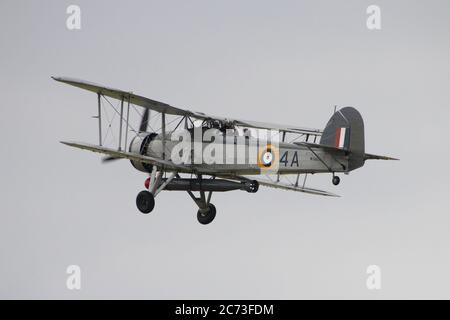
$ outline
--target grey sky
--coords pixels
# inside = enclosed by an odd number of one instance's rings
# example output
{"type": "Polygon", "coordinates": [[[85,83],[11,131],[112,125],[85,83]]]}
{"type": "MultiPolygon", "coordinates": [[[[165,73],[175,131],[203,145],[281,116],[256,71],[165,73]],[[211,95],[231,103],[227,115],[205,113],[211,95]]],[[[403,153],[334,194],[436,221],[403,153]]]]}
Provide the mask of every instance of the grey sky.
{"type": "Polygon", "coordinates": [[[448,121],[450,113],[450,2],[444,1],[13,1],[0,1],[0,82],[3,114],[0,118],[1,153],[0,298],[391,298],[450,298],[449,181],[448,121]],[[226,116],[323,128],[336,105],[355,105],[365,118],[367,152],[400,157],[401,162],[373,162],[343,178],[339,187],[332,186],[329,175],[312,177],[310,184],[340,194],[342,198],[332,199],[266,188],[253,195],[242,192],[214,194],[213,201],[218,211],[216,220],[207,227],[197,224],[195,205],[186,193],[162,193],[157,199],[155,211],[146,217],[135,209],[135,196],[142,188],[146,176],[134,170],[126,160],[102,166],[97,155],[64,147],[58,140],[96,141],[95,95],[51,81],[51,75],[72,76],[128,90],[178,106],[226,116]],[[378,264],[382,271],[382,291],[368,291],[365,285],[367,265],[378,264]],[[66,7],[77,3],[82,9],[82,30],[69,32],[66,27],[66,7]],[[66,290],[66,266],[76,264],[82,268],[82,291],[66,290]],[[366,27],[366,7],[372,3],[381,6],[382,31],[369,31],[366,27]]]}

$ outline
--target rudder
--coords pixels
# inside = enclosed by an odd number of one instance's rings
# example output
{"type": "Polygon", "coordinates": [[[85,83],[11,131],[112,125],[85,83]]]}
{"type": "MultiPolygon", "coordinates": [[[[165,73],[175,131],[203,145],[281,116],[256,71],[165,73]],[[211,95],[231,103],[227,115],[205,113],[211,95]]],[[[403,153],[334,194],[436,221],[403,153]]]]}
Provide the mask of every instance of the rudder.
{"type": "Polygon", "coordinates": [[[354,107],[345,107],[335,112],[328,122],[323,132],[320,142],[321,144],[343,149],[349,151],[349,164],[348,171],[356,169],[364,165],[364,156],[365,152],[364,139],[364,123],[361,115],[354,107]]]}

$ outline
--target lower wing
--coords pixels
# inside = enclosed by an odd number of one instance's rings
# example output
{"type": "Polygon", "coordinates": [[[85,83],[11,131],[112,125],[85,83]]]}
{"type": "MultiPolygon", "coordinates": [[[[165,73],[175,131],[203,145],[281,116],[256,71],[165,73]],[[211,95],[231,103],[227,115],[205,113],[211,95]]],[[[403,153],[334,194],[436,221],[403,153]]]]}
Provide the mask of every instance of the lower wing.
{"type": "Polygon", "coordinates": [[[290,184],[282,182],[276,182],[265,179],[259,178],[255,178],[255,176],[236,176],[232,177],[225,177],[229,179],[242,180],[253,180],[257,181],[260,185],[268,187],[280,189],[300,192],[317,195],[335,197],[340,197],[339,195],[326,191],[317,189],[300,186],[294,184],[290,184]]]}
{"type": "Polygon", "coordinates": [[[74,142],[60,141],[64,144],[73,147],[94,152],[105,154],[112,157],[117,158],[122,158],[151,164],[156,166],[163,167],[168,169],[177,170],[187,169],[187,166],[179,165],[174,164],[173,162],[157,158],[146,156],[128,152],[115,150],[110,148],[79,142],[74,142]]]}

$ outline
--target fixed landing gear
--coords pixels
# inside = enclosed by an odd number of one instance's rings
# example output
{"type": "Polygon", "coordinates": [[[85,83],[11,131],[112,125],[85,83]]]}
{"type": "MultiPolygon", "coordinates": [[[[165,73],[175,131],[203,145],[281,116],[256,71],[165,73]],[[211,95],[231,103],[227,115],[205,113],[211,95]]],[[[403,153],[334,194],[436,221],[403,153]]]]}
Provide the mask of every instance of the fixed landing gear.
{"type": "Polygon", "coordinates": [[[215,206],[211,203],[209,203],[206,209],[199,209],[197,213],[197,218],[199,222],[200,223],[204,225],[211,223],[214,219],[216,215],[216,210],[215,206]]]}
{"type": "Polygon", "coordinates": [[[200,197],[195,197],[193,193],[189,190],[187,192],[197,205],[198,206],[197,217],[198,222],[203,225],[206,225],[210,223],[215,219],[216,213],[216,207],[210,202],[212,194],[211,190],[206,197],[206,195],[204,191],[200,191],[200,197]]]}
{"type": "MultiPolygon", "coordinates": [[[[158,188],[160,183],[163,172],[161,171],[157,172],[157,167],[153,166],[151,176],[147,178],[144,184],[145,188],[149,190],[144,190],[139,193],[136,198],[136,205],[140,212],[147,214],[151,212],[154,208],[155,204],[155,198],[160,191],[165,188],[165,184],[158,188]]],[[[174,173],[166,180],[169,182],[175,177],[174,173]]]]}
{"type": "Polygon", "coordinates": [[[230,179],[216,179],[215,175],[208,179],[203,179],[201,175],[197,175],[197,178],[181,178],[177,172],[172,172],[168,177],[162,171],[157,171],[157,167],[153,167],[150,177],[147,178],[144,183],[146,190],[139,192],[136,198],[136,205],[139,211],[145,214],[152,212],[155,206],[155,199],[161,191],[165,190],[180,191],[186,191],[198,207],[197,218],[200,224],[204,225],[209,224],[215,219],[217,211],[215,206],[211,203],[211,199],[213,192],[222,192],[234,190],[242,190],[251,193],[256,193],[259,188],[259,184],[257,180],[242,179],[237,182],[230,179]],[[199,196],[195,196],[193,192],[199,192],[199,196]]]}
{"type": "Polygon", "coordinates": [[[139,193],[136,198],[136,204],[139,211],[145,214],[149,213],[154,209],[155,203],[154,195],[150,192],[146,190],[144,190],[139,193]]]}
{"type": "Polygon", "coordinates": [[[339,176],[337,176],[333,175],[332,181],[333,185],[337,186],[340,182],[340,180],[339,176]]]}

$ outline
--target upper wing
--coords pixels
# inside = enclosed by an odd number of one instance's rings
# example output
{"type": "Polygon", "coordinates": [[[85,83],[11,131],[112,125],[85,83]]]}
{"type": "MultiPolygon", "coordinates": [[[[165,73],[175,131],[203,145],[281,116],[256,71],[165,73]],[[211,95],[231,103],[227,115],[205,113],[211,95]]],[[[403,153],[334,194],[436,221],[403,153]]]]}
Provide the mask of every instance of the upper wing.
{"type": "Polygon", "coordinates": [[[117,158],[125,158],[131,160],[147,163],[159,166],[163,166],[166,168],[176,170],[187,169],[188,167],[181,165],[177,165],[170,161],[165,160],[137,154],[123,151],[120,151],[108,148],[90,144],[78,142],[74,142],[60,141],[64,144],[73,147],[100,153],[108,155],[117,158]]]}
{"type": "Polygon", "coordinates": [[[251,128],[257,128],[271,130],[276,130],[294,133],[299,134],[303,134],[316,135],[318,136],[322,134],[322,130],[294,126],[269,123],[245,120],[241,120],[235,119],[237,120],[233,120],[236,125],[251,128]]]}
{"type": "Polygon", "coordinates": [[[192,116],[193,112],[171,106],[165,103],[154,100],[128,92],[117,89],[112,88],[81,80],[71,78],[61,77],[51,77],[56,81],[64,83],[87,90],[92,92],[99,93],[105,96],[120,100],[123,98],[127,102],[129,98],[130,103],[136,105],[154,110],[158,112],[170,114],[175,115],[179,115],[183,116],[185,115],[192,116]]]}
{"type": "Polygon", "coordinates": [[[194,112],[192,116],[201,119],[214,119],[234,123],[235,125],[250,128],[255,128],[271,130],[276,130],[283,131],[300,134],[321,135],[322,131],[318,129],[307,128],[294,126],[271,123],[261,122],[249,120],[245,120],[225,117],[221,117],[209,115],[201,112],[194,112]]]}
{"type": "Polygon", "coordinates": [[[154,100],[125,91],[104,86],[82,80],[64,77],[51,77],[56,81],[64,83],[109,97],[120,100],[123,98],[126,101],[130,100],[130,103],[159,112],[174,115],[187,116],[204,120],[211,119],[233,123],[238,126],[246,127],[250,128],[271,129],[295,133],[302,134],[321,135],[321,131],[317,129],[312,129],[293,126],[268,123],[214,116],[199,112],[192,111],[175,107],[165,103],[154,100]]]}

